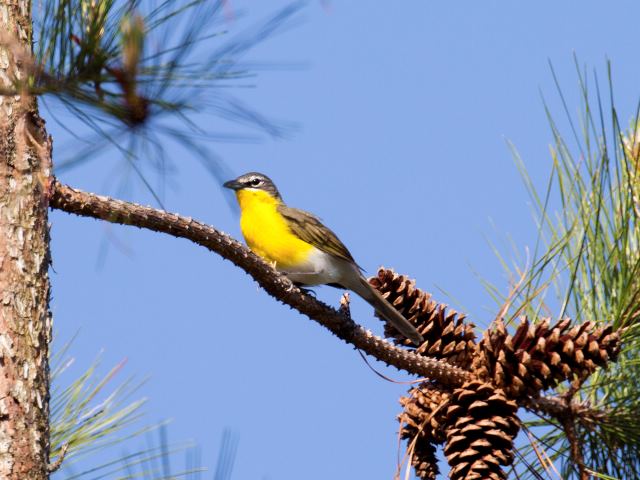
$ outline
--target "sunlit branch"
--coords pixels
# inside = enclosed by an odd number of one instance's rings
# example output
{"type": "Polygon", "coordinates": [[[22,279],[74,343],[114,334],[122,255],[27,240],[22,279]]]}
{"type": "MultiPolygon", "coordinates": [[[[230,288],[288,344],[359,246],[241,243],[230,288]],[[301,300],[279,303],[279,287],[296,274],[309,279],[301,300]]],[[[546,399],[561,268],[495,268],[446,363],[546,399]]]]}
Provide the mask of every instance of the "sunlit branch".
{"type": "MultiPolygon", "coordinates": [[[[339,338],[377,359],[399,369],[437,381],[443,385],[455,388],[472,377],[472,373],[439,360],[427,357],[397,346],[373,334],[355,323],[344,308],[336,310],[295,287],[286,276],[279,273],[239,242],[221,231],[190,218],[133,203],[81,191],[53,180],[49,194],[50,207],[78,215],[99,219],[118,224],[130,225],[187,239],[216,253],[235,264],[253,277],[265,291],[283,303],[292,307],[328,329],[339,338]]],[[[586,416],[593,417],[603,412],[583,411],[578,406],[559,397],[543,397],[524,399],[520,402],[522,407],[557,418],[586,416]]]]}
{"type": "Polygon", "coordinates": [[[50,191],[50,207],[78,215],[100,219],[113,223],[135,226],[187,239],[218,254],[250,274],[269,294],[319,323],[343,340],[379,360],[411,373],[435,380],[445,385],[457,386],[470,377],[468,372],[441,361],[423,356],[393,345],[358,325],[346,315],[323,303],[294,286],[285,276],[279,273],[239,242],[223,232],[190,218],[140,205],[73,189],[54,180],[50,191]]]}

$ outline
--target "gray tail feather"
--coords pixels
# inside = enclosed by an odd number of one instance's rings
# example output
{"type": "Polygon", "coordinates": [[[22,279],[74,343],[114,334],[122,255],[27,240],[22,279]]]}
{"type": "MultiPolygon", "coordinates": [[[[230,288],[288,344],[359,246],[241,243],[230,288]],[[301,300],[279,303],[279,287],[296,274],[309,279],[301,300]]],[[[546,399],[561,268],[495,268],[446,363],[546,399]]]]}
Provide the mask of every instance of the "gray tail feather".
{"type": "Polygon", "coordinates": [[[410,340],[417,346],[421,345],[425,341],[422,337],[411,323],[382,296],[377,290],[372,287],[364,277],[360,275],[357,283],[353,285],[345,285],[359,295],[371,305],[395,328],[403,335],[410,340]]]}

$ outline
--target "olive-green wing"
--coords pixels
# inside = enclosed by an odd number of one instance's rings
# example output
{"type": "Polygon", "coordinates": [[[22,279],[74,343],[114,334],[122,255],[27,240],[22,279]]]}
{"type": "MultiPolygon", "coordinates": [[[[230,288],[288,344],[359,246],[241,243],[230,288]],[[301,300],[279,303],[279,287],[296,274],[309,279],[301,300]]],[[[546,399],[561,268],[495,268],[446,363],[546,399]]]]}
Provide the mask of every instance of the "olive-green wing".
{"type": "Polygon", "coordinates": [[[310,213],[300,210],[288,207],[281,204],[278,208],[279,213],[285,218],[293,234],[297,236],[304,241],[324,252],[354,263],[355,262],[351,254],[345,246],[330,229],[323,225],[319,219],[310,213]]]}

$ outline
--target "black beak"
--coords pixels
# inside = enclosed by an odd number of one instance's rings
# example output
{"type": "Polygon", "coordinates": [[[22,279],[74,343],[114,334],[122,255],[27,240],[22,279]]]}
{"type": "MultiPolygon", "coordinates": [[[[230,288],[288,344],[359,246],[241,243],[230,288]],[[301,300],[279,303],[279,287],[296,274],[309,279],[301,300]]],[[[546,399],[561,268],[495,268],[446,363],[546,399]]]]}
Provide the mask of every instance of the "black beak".
{"type": "Polygon", "coordinates": [[[235,190],[241,189],[244,185],[236,180],[231,180],[226,182],[223,185],[223,187],[235,190]]]}

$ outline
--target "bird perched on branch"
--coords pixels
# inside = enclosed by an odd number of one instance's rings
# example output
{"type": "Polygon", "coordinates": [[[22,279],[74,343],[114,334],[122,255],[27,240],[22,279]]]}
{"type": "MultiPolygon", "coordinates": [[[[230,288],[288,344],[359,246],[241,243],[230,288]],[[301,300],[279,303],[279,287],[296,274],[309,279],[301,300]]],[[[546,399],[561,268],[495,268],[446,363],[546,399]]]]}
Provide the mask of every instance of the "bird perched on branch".
{"type": "Polygon", "coordinates": [[[423,338],[411,324],[376,290],[368,283],[349,251],[331,230],[322,224],[318,218],[307,212],[289,207],[284,203],[280,194],[273,182],[265,175],[255,172],[251,172],[224,183],[224,187],[234,190],[241,210],[241,230],[246,241],[251,250],[268,262],[299,286],[328,285],[353,291],[374,307],[382,316],[402,334],[418,346],[423,342],[423,338]]]}

